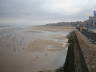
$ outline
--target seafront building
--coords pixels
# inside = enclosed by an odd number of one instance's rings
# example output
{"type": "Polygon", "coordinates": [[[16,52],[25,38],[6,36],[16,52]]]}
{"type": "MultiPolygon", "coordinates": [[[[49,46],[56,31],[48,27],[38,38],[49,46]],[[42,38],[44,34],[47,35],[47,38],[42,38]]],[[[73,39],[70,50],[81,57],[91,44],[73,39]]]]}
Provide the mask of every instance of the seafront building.
{"type": "Polygon", "coordinates": [[[90,19],[86,20],[87,25],[88,23],[88,28],[96,28],[96,11],[94,11],[94,16],[89,16],[89,18],[90,19]]]}

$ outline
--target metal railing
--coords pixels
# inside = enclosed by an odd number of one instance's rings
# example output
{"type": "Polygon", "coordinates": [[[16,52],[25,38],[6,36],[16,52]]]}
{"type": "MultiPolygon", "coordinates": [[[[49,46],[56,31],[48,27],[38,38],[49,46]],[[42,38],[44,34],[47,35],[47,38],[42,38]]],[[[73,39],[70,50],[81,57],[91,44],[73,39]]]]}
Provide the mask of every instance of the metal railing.
{"type": "Polygon", "coordinates": [[[96,43],[96,33],[94,33],[84,29],[83,31],[82,29],[82,33],[88,38],[90,42],[95,43],[96,43]]]}

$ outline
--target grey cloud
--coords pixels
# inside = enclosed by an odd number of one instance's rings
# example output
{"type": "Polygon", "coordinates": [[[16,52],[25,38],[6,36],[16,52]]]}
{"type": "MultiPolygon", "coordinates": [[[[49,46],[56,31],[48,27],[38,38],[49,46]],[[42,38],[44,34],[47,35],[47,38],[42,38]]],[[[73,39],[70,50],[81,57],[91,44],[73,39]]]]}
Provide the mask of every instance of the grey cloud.
{"type": "Polygon", "coordinates": [[[31,1],[33,0],[26,0],[28,1],[24,0],[1,0],[0,3],[0,16],[15,16],[26,15],[30,14],[28,15],[33,14],[33,16],[36,12],[40,11],[40,7],[39,9],[40,5],[39,7],[40,3],[39,1],[39,3],[34,1],[35,0],[31,1]]]}
{"type": "MultiPolygon", "coordinates": [[[[50,22],[59,21],[69,21],[74,20],[72,21],[77,20],[84,20],[88,18],[88,16],[84,15],[87,13],[91,15],[92,15],[92,9],[88,9],[88,8],[90,5],[83,8],[82,7],[82,11],[78,12],[80,13],[66,15],[66,13],[51,13],[50,10],[48,11],[43,10],[42,6],[43,2],[43,0],[0,0],[0,18],[11,18],[15,19],[22,18],[29,19],[31,22],[31,20],[35,22],[39,21],[37,22],[39,23],[44,21],[44,23],[50,21],[50,22]]],[[[96,6],[93,6],[94,10],[96,7],[96,6]]]]}

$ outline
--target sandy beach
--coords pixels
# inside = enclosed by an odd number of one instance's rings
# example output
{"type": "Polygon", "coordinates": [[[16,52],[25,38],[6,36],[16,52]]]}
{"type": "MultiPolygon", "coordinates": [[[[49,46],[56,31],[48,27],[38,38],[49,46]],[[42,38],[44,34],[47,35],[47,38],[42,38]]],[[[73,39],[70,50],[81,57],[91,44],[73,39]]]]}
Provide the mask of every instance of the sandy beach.
{"type": "Polygon", "coordinates": [[[30,72],[47,71],[54,71],[59,68],[63,66],[66,57],[68,45],[67,41],[68,43],[67,35],[74,29],[71,29],[71,28],[67,30],[66,27],[64,30],[64,27],[43,27],[39,26],[37,27],[31,27],[20,29],[1,29],[0,32],[0,72],[30,72]]]}

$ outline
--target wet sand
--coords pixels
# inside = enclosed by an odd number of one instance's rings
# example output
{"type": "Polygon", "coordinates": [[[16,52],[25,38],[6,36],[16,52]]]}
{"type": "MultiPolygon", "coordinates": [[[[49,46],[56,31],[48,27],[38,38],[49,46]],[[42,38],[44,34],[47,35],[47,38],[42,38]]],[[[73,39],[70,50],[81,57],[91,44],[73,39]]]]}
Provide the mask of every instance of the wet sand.
{"type": "Polygon", "coordinates": [[[16,30],[10,29],[4,29],[0,30],[0,72],[33,72],[44,71],[51,70],[53,71],[62,66],[63,66],[64,62],[66,57],[68,44],[68,40],[66,36],[68,35],[71,30],[67,32],[68,31],[61,31],[62,29],[60,30],[59,28],[59,30],[54,28],[46,30],[41,28],[37,29],[38,28],[25,28],[21,29],[18,30],[17,28],[16,30]],[[53,29],[55,30],[52,30],[53,29]]]}

